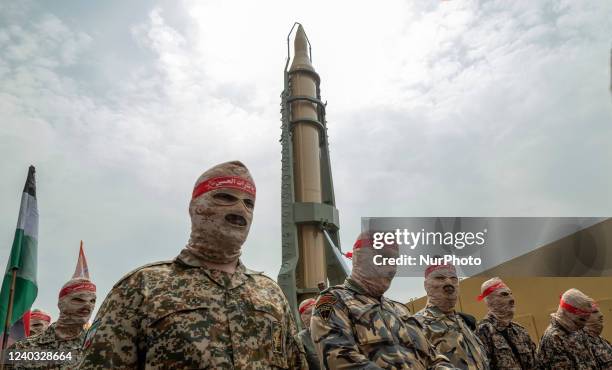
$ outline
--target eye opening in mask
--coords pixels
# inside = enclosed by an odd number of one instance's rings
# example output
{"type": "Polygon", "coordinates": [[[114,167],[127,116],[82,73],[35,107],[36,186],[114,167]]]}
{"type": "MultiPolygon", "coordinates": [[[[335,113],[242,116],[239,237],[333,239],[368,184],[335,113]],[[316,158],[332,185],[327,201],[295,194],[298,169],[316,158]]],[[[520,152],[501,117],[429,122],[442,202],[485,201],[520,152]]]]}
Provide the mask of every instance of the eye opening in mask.
{"type": "Polygon", "coordinates": [[[236,204],[241,200],[244,203],[245,207],[248,211],[252,211],[254,208],[254,200],[247,198],[242,199],[234,195],[227,192],[222,191],[218,191],[212,195],[212,199],[215,204],[223,206],[230,206],[236,204]]]}
{"type": "Polygon", "coordinates": [[[239,200],[238,198],[233,195],[223,192],[218,192],[212,195],[212,197],[215,202],[216,203],[220,205],[232,205],[238,202],[239,200]]]}

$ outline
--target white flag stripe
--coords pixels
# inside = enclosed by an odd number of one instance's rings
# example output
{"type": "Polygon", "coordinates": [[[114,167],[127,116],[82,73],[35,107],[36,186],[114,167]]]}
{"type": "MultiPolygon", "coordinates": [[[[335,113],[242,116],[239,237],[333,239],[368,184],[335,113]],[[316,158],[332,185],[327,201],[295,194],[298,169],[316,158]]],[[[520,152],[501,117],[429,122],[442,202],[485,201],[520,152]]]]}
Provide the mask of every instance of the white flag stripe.
{"type": "Polygon", "coordinates": [[[17,225],[17,229],[21,229],[24,230],[24,234],[37,239],[38,231],[38,217],[37,202],[36,198],[27,193],[23,193],[21,201],[20,213],[18,219],[17,225]]]}

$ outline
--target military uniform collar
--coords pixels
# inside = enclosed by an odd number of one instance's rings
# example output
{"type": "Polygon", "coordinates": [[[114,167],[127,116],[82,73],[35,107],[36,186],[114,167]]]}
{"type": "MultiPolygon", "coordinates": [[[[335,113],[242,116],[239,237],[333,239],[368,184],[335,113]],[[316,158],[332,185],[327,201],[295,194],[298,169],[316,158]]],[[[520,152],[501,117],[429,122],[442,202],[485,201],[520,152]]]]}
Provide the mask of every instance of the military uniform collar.
{"type": "Polygon", "coordinates": [[[435,318],[442,318],[446,317],[453,318],[456,314],[455,310],[448,314],[443,312],[436,306],[428,303],[426,306],[426,310],[430,312],[435,318]]]}
{"type": "Polygon", "coordinates": [[[510,321],[507,326],[503,326],[500,320],[497,319],[494,315],[489,312],[490,313],[487,313],[486,319],[490,321],[495,329],[498,331],[503,331],[506,329],[511,327],[513,323],[510,321]]]}
{"type": "Polygon", "coordinates": [[[233,274],[231,274],[218,270],[212,269],[206,266],[199,260],[191,257],[185,249],[175,258],[174,262],[179,263],[194,268],[199,268],[213,281],[217,284],[228,289],[233,289],[243,284],[248,279],[248,275],[259,274],[261,273],[246,268],[239,259],[238,259],[236,270],[233,274]]]}
{"type": "Polygon", "coordinates": [[[51,343],[57,340],[57,338],[55,332],[57,322],[53,322],[48,328],[39,335],[34,338],[37,343],[40,344],[46,344],[51,343]]]}
{"type": "Polygon", "coordinates": [[[362,295],[367,295],[365,291],[359,284],[349,277],[347,277],[344,282],[344,286],[348,289],[362,295]]]}
{"type": "Polygon", "coordinates": [[[374,297],[370,295],[354,280],[347,276],[344,283],[344,287],[358,294],[368,297],[368,298],[378,302],[378,303],[382,304],[386,303],[388,305],[393,306],[390,300],[384,296],[384,295],[378,298],[374,297]]]}
{"type": "Polygon", "coordinates": [[[562,325],[560,321],[553,315],[555,314],[551,314],[551,325],[564,333],[568,335],[572,333],[567,329],[566,329],[564,325],[562,325]]]}

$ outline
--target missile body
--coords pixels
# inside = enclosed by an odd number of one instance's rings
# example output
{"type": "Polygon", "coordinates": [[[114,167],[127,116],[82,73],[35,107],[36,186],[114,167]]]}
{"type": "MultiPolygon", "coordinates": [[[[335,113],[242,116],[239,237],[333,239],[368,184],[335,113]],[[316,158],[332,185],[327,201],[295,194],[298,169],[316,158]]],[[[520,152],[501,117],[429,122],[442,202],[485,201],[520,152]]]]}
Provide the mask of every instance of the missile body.
{"type": "MultiPolygon", "coordinates": [[[[292,136],[295,201],[305,203],[322,203],[320,129],[317,125],[317,105],[310,101],[301,99],[291,101],[291,113],[290,117],[293,130],[292,136]]],[[[313,224],[303,224],[298,226],[299,261],[296,274],[298,289],[316,289],[319,283],[327,280],[327,269],[325,247],[323,235],[319,227],[313,224]]],[[[302,97],[310,97],[314,99],[318,99],[317,93],[318,77],[310,61],[306,36],[301,24],[297,31],[294,43],[294,57],[289,71],[290,79],[291,98],[302,97]]]]}

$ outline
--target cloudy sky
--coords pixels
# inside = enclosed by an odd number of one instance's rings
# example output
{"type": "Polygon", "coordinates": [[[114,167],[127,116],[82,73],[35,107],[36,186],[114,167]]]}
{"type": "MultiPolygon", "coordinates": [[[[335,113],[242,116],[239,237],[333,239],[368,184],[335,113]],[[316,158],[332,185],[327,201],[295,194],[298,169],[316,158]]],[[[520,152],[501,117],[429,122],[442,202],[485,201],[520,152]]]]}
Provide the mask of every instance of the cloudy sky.
{"type": "MultiPolygon", "coordinates": [[[[56,314],[57,292],[74,270],[80,239],[84,240],[92,277],[99,287],[99,303],[119,277],[142,264],[174,257],[189,238],[187,207],[193,182],[208,166],[237,158],[250,167],[259,190],[254,221],[242,258],[248,266],[276,277],[280,264],[280,106],[287,33],[295,21],[301,21],[313,45],[313,64],[322,78],[322,98],[327,101],[330,148],[343,249],[348,250],[359,231],[361,216],[609,216],[612,212],[612,145],[612,108],[610,90],[610,48],[612,44],[612,2],[600,1],[385,1],[383,5],[369,1],[254,2],[250,1],[126,1],[1,2],[0,10],[0,257],[6,261],[14,232],[22,188],[29,164],[36,165],[40,216],[39,253],[39,297],[35,305],[56,314]]],[[[389,295],[402,301],[423,294],[421,279],[397,279],[389,295]]]]}

